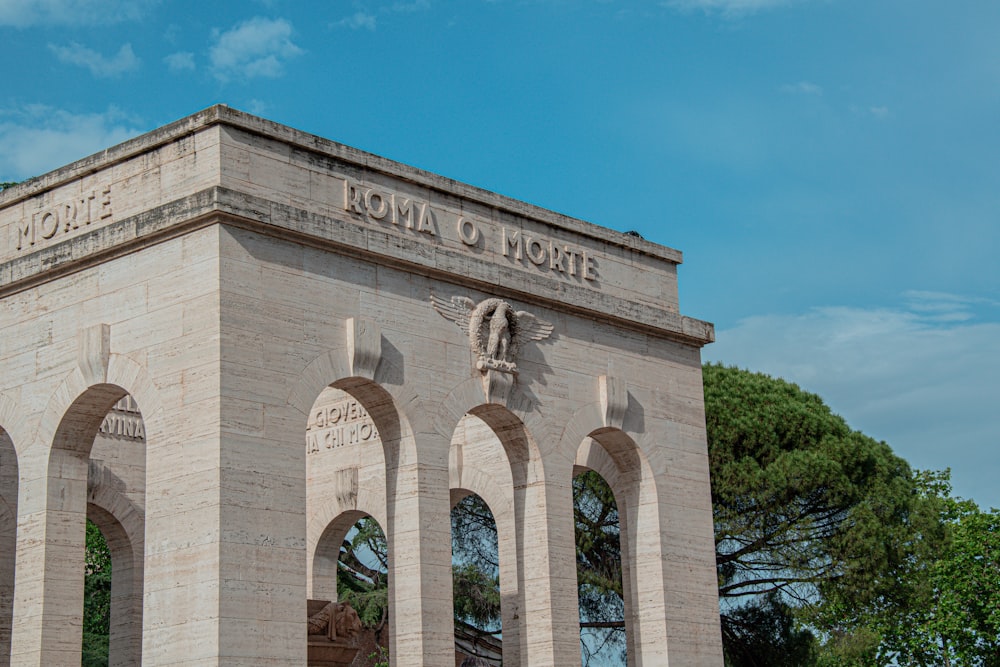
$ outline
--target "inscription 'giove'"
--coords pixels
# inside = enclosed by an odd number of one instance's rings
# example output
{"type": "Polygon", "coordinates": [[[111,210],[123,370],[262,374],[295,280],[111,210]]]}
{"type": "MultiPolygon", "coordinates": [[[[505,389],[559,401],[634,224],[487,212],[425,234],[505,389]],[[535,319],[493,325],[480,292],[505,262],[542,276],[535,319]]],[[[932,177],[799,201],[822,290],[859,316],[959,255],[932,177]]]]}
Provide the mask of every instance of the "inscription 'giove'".
{"type": "Polygon", "coordinates": [[[17,238],[16,247],[17,251],[32,246],[41,241],[51,239],[61,232],[66,234],[95,222],[107,220],[113,216],[110,184],[34,212],[15,226],[17,238]]]}

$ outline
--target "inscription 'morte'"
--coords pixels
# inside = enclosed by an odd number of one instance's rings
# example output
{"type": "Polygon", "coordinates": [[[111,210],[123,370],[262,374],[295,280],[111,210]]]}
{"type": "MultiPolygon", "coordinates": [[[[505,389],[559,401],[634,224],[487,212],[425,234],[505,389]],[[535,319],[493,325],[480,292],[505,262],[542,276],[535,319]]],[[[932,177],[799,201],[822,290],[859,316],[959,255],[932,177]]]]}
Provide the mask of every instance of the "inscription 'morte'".
{"type": "Polygon", "coordinates": [[[66,234],[95,222],[105,221],[113,216],[110,184],[75,197],[44,208],[31,214],[16,225],[16,249],[20,250],[45,240],[51,239],[61,232],[66,234]]]}

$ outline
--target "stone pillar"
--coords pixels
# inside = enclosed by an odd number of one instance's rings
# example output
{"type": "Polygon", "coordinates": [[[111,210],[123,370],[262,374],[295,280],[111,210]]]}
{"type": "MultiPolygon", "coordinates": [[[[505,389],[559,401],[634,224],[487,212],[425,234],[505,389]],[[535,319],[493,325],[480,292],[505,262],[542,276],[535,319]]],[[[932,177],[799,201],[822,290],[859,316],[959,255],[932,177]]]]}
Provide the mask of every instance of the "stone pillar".
{"type": "Polygon", "coordinates": [[[454,630],[452,600],[450,505],[447,458],[449,443],[436,434],[424,436],[419,448],[425,460],[418,464],[413,449],[405,447],[396,465],[389,464],[387,475],[388,498],[389,590],[393,629],[390,650],[393,667],[426,667],[454,664],[454,630]]]}
{"type": "Polygon", "coordinates": [[[11,664],[42,667],[79,664],[81,658],[82,620],[84,593],[84,555],[88,461],[86,454],[78,451],[53,450],[51,463],[39,455],[41,448],[35,448],[32,456],[23,458],[22,469],[26,474],[21,483],[16,558],[16,579],[11,656],[11,664]]]}
{"type": "Polygon", "coordinates": [[[578,667],[580,662],[579,626],[571,464],[561,467],[548,460],[544,479],[529,480],[525,487],[515,486],[515,511],[518,518],[521,604],[521,664],[533,667],[578,667]]]}
{"type": "Polygon", "coordinates": [[[129,534],[124,527],[110,511],[92,504],[88,508],[88,518],[97,525],[105,539],[110,553],[112,565],[112,576],[110,608],[109,667],[129,667],[141,663],[142,635],[142,603],[143,535],[129,534]]]}
{"type": "MultiPolygon", "coordinates": [[[[305,456],[300,422],[288,420],[276,406],[224,395],[183,410],[163,445],[154,444],[152,436],[147,453],[147,518],[143,666],[174,664],[181,655],[186,665],[301,666],[306,662],[305,456]]],[[[250,382],[263,395],[267,385],[250,382]]]]}
{"type": "Polygon", "coordinates": [[[18,473],[16,454],[12,441],[4,430],[0,427],[0,667],[9,665],[13,607],[16,548],[17,497],[18,473]]]}

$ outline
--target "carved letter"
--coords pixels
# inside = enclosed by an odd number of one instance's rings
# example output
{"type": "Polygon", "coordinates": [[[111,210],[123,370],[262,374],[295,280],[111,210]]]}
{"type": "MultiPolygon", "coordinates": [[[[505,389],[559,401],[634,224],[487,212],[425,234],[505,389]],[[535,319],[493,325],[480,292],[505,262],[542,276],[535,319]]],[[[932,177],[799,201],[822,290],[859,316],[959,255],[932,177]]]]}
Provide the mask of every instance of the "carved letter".
{"type": "Polygon", "coordinates": [[[596,266],[596,262],[594,258],[588,255],[586,251],[582,251],[581,255],[582,277],[590,282],[597,278],[596,266]]]}
{"type": "Polygon", "coordinates": [[[76,221],[77,217],[77,208],[74,202],[70,202],[63,205],[64,211],[64,217],[65,231],[68,232],[72,229],[77,229],[78,225],[76,221]]]}
{"type": "Polygon", "coordinates": [[[385,217],[389,210],[389,203],[384,195],[369,188],[365,193],[365,197],[364,202],[370,216],[375,219],[381,219],[385,217]],[[377,209],[374,204],[377,200],[377,209]]]}
{"type": "Polygon", "coordinates": [[[352,211],[360,214],[364,213],[361,202],[362,193],[358,188],[355,183],[349,180],[345,180],[345,198],[344,209],[347,211],[352,211]]]}
{"type": "Polygon", "coordinates": [[[460,216],[457,224],[459,236],[464,244],[470,246],[476,246],[480,237],[480,233],[478,228],[473,221],[460,216]]]}
{"type": "Polygon", "coordinates": [[[436,221],[433,212],[427,203],[421,203],[417,231],[427,233],[431,235],[436,235],[436,221]]]}
{"type": "Polygon", "coordinates": [[[105,185],[101,190],[100,213],[101,220],[112,217],[113,213],[111,206],[111,189],[110,185],[105,185]]]}
{"type": "Polygon", "coordinates": [[[525,237],[525,251],[530,261],[536,265],[542,265],[546,261],[547,252],[545,247],[542,242],[537,239],[530,237],[525,237]]]}
{"type": "Polygon", "coordinates": [[[20,224],[16,225],[17,242],[16,249],[20,251],[23,247],[25,241],[27,241],[29,245],[34,245],[35,241],[35,236],[34,231],[35,227],[33,219],[24,219],[20,224]]]}
{"type": "Polygon", "coordinates": [[[392,223],[394,224],[398,224],[399,217],[402,216],[405,222],[405,227],[408,229],[413,229],[412,206],[410,199],[400,198],[395,200],[395,204],[393,208],[392,223]]]}
{"type": "Polygon", "coordinates": [[[568,272],[570,276],[576,276],[576,268],[577,252],[569,246],[565,246],[563,250],[568,264],[568,272]]]}
{"type": "Polygon", "coordinates": [[[58,232],[59,224],[58,209],[53,210],[48,210],[41,214],[41,218],[39,224],[42,238],[46,239],[50,239],[58,232]]]}
{"type": "Polygon", "coordinates": [[[516,260],[521,260],[523,256],[521,239],[519,231],[513,231],[508,237],[508,232],[505,226],[502,231],[502,235],[503,239],[502,243],[503,249],[503,256],[507,258],[509,248],[514,248],[514,256],[516,260]]]}
{"type": "Polygon", "coordinates": [[[549,251],[550,255],[549,262],[549,268],[561,272],[566,272],[566,257],[561,248],[550,240],[549,245],[549,251]]]}

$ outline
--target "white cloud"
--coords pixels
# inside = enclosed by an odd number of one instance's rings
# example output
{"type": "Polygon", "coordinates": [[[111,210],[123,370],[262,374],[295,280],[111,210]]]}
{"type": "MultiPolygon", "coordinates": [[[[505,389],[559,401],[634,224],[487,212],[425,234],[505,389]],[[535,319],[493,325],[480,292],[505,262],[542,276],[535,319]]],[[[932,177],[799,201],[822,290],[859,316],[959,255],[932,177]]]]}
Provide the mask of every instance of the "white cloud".
{"type": "Polygon", "coordinates": [[[34,105],[22,109],[12,110],[0,110],[0,180],[21,180],[44,173],[140,134],[135,122],[113,107],[104,113],[76,114],[42,105],[34,105]]]}
{"type": "Polygon", "coordinates": [[[249,113],[260,116],[266,115],[271,106],[270,104],[257,98],[254,98],[248,101],[248,109],[249,113]]]}
{"type": "Polygon", "coordinates": [[[728,18],[734,18],[795,3],[802,0],[666,0],[660,4],[664,6],[683,11],[702,11],[706,13],[716,13],[728,18]]]}
{"type": "Polygon", "coordinates": [[[359,29],[363,28],[374,31],[376,27],[377,20],[375,15],[361,11],[358,11],[351,15],[333,23],[331,27],[344,27],[352,29],[359,29]]]}
{"type": "Polygon", "coordinates": [[[823,88],[816,84],[806,81],[801,81],[794,84],[786,84],[781,86],[781,91],[787,93],[793,94],[814,95],[819,96],[823,94],[823,88]]]}
{"type": "Polygon", "coordinates": [[[881,119],[888,117],[889,113],[888,107],[884,106],[874,106],[869,108],[869,112],[875,117],[881,119]]]}
{"type": "Polygon", "coordinates": [[[28,27],[35,25],[102,25],[141,18],[152,5],[156,4],[157,0],[0,0],[0,26],[28,27]]]}
{"type": "Polygon", "coordinates": [[[165,56],[163,60],[167,65],[169,70],[174,73],[195,69],[194,54],[190,52],[177,52],[165,56]]]}
{"type": "Polygon", "coordinates": [[[248,79],[258,77],[274,78],[282,75],[286,61],[304,52],[291,41],[292,25],[284,19],[268,19],[257,17],[238,24],[228,31],[215,33],[216,42],[209,51],[213,71],[217,78],[224,81],[234,77],[248,79]]]}
{"type": "Polygon", "coordinates": [[[952,469],[956,492],[986,505],[1000,506],[1000,491],[994,482],[1000,475],[1000,414],[996,408],[1000,390],[1000,305],[992,301],[944,293],[914,291],[904,294],[904,304],[890,308],[825,307],[794,315],[768,315],[746,318],[733,328],[717,332],[718,343],[706,348],[704,357],[785,378],[819,395],[854,428],[887,442],[916,468],[952,469]]]}
{"type": "Polygon", "coordinates": [[[49,48],[61,62],[86,67],[95,77],[108,78],[116,77],[126,72],[133,71],[139,68],[140,60],[135,56],[130,43],[124,44],[115,56],[108,58],[89,48],[72,41],[68,46],[49,44],[49,48]]]}
{"type": "Polygon", "coordinates": [[[407,2],[401,1],[397,1],[392,4],[389,9],[390,11],[400,13],[409,13],[419,11],[429,10],[431,6],[430,0],[413,0],[407,2]]]}

